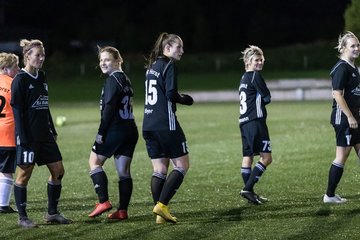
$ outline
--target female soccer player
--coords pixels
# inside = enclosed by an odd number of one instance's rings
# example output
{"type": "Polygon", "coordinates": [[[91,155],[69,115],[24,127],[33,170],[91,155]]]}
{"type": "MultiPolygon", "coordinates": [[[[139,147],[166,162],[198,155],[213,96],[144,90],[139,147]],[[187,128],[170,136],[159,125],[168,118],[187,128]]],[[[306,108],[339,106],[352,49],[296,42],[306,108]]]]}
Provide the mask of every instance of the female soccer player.
{"type": "Polygon", "coordinates": [[[269,134],[266,122],[267,113],[265,105],[270,103],[271,99],[270,92],[264,80],[259,72],[263,67],[265,59],[264,58],[263,52],[259,47],[251,45],[242,52],[246,71],[241,79],[239,88],[240,104],[240,116],[239,121],[242,140],[242,145],[243,157],[241,171],[242,176],[245,186],[241,191],[240,194],[250,202],[256,204],[260,204],[267,199],[258,196],[254,191],[254,186],[265,171],[268,165],[272,163],[272,158],[269,134]],[[260,155],[260,160],[256,163],[255,167],[251,169],[253,161],[255,155],[260,155]]]}
{"type": "Polygon", "coordinates": [[[19,65],[18,55],[7,53],[0,53],[0,130],[1,134],[0,143],[0,213],[10,213],[15,212],[10,206],[10,199],[14,180],[13,179],[13,173],[15,173],[16,165],[16,156],[15,133],[15,124],[12,109],[10,105],[11,93],[11,84],[15,76],[19,70],[19,65]]]}
{"type": "Polygon", "coordinates": [[[150,55],[146,64],[145,97],[143,128],[143,137],[146,143],[147,150],[148,154],[152,161],[153,171],[151,182],[151,188],[154,204],[153,212],[158,216],[156,222],[161,223],[167,221],[176,223],[177,219],[171,215],[168,206],[169,202],[176,192],[182,183],[185,175],[189,168],[189,155],[185,136],[175,114],[176,110],[176,103],[192,105],[194,100],[188,95],[178,93],[177,84],[177,74],[175,62],[180,60],[184,52],[183,47],[183,41],[178,35],[165,33],[161,33],[158,38],[150,55]],[[170,159],[172,161],[173,169],[169,175],[167,176],[170,159]]]}
{"type": "Polygon", "coordinates": [[[346,199],[341,197],[335,193],[336,188],[342,176],[345,163],[349,155],[352,148],[354,148],[359,158],[360,142],[360,132],[359,128],[360,118],[360,77],[358,68],[355,64],[355,60],[359,57],[360,47],[358,38],[351,32],[346,32],[345,35],[339,35],[337,49],[340,54],[339,60],[332,69],[330,73],[332,81],[332,91],[333,101],[331,117],[331,123],[334,128],[336,136],[336,156],[329,170],[328,185],[326,193],[323,198],[323,203],[345,203],[346,199]]]}
{"type": "Polygon", "coordinates": [[[95,209],[88,215],[93,218],[112,208],[108,195],[108,181],[107,176],[102,167],[107,159],[114,155],[115,165],[119,179],[118,185],[119,195],[119,205],[117,211],[108,215],[108,219],[114,219],[123,220],[128,218],[127,212],[133,188],[133,183],[130,171],[130,167],[135,147],[138,140],[138,132],[133,113],[133,91],[130,80],[123,71],[121,67],[123,60],[118,50],[113,47],[107,46],[99,49],[99,65],[103,73],[108,75],[103,87],[100,101],[101,113],[101,121],[89,159],[90,171],[90,176],[93,182],[99,201],[96,205],[95,209]]]}
{"type": "Polygon", "coordinates": [[[15,200],[19,215],[19,219],[18,224],[25,228],[32,228],[37,227],[36,223],[29,219],[26,211],[27,199],[27,185],[33,171],[35,163],[39,166],[46,165],[50,171],[50,175],[47,186],[48,202],[48,210],[44,217],[45,221],[54,223],[65,224],[71,223],[72,221],[62,216],[57,209],[58,203],[61,193],[61,182],[64,175],[64,168],[62,162],[62,157],[56,142],[57,133],[56,133],[50,112],[48,102],[48,86],[45,74],[41,69],[45,59],[45,50],[43,44],[40,40],[28,40],[24,39],[20,41],[20,45],[23,49],[23,58],[25,67],[17,74],[12,83],[11,88],[11,107],[12,105],[15,120],[17,161],[18,171],[15,183],[14,190],[15,200]]]}

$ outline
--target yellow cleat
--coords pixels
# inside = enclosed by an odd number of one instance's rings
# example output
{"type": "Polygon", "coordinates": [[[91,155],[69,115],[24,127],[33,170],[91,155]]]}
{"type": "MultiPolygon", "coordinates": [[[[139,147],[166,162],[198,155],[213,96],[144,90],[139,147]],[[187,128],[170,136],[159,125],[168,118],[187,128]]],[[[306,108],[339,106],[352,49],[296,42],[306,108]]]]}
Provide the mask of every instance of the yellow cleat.
{"type": "Polygon", "coordinates": [[[158,202],[153,209],[153,213],[161,217],[166,221],[174,223],[178,222],[177,221],[177,219],[171,215],[169,210],[168,206],[163,204],[164,203],[158,202]]]}
{"type": "MultiPolygon", "coordinates": [[[[163,224],[167,222],[164,218],[159,215],[156,215],[156,224],[163,224]]],[[[173,217],[177,222],[177,218],[173,216],[173,217]]]]}

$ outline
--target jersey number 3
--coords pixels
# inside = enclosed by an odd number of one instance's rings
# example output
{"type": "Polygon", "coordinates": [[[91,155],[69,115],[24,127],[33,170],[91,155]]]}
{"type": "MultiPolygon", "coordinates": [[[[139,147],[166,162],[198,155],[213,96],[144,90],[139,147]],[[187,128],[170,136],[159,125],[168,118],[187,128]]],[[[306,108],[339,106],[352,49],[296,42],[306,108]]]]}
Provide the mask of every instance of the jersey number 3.
{"type": "Polygon", "coordinates": [[[149,105],[155,105],[157,101],[158,97],[157,95],[157,91],[156,87],[155,87],[157,83],[156,80],[146,80],[145,83],[145,105],[151,104],[149,105]]]}
{"type": "Polygon", "coordinates": [[[247,106],[246,99],[247,99],[246,94],[245,92],[240,92],[240,96],[239,94],[240,100],[240,115],[244,114],[244,112],[245,114],[247,110],[247,106]]]}

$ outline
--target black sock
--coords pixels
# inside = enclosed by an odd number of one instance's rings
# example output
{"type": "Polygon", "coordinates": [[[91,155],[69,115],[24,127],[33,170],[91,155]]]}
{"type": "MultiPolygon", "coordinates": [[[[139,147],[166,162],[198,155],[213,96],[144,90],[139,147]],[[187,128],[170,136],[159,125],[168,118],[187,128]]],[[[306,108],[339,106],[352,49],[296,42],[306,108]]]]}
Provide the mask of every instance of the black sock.
{"type": "Polygon", "coordinates": [[[250,177],[251,173],[251,167],[241,167],[241,172],[242,178],[244,182],[245,185],[250,177]]]}
{"type": "Polygon", "coordinates": [[[48,202],[48,214],[52,215],[58,213],[57,209],[58,203],[60,198],[62,185],[60,184],[56,185],[49,181],[47,186],[48,202]]]}
{"type": "Polygon", "coordinates": [[[176,169],[174,169],[169,175],[165,182],[164,186],[159,199],[160,202],[166,205],[168,205],[168,204],[171,199],[175,194],[178,189],[182,183],[184,178],[184,174],[178,170],[176,169]]]}
{"type": "Polygon", "coordinates": [[[99,202],[102,203],[103,203],[109,200],[108,193],[108,181],[106,173],[101,169],[98,168],[90,172],[90,176],[93,182],[96,194],[98,195],[99,202]]]}
{"type": "Polygon", "coordinates": [[[129,178],[120,178],[120,179],[118,183],[119,195],[119,210],[127,210],[129,205],[132,193],[133,187],[133,182],[131,177],[129,178]]]}
{"type": "Polygon", "coordinates": [[[261,162],[257,162],[249,178],[249,179],[246,184],[244,188],[244,190],[253,192],[253,188],[255,184],[256,183],[257,183],[259,179],[266,169],[266,168],[261,162]]]}
{"type": "Polygon", "coordinates": [[[154,205],[159,201],[161,192],[162,192],[163,187],[166,180],[166,175],[159,173],[154,172],[151,179],[151,190],[154,203],[154,205]]]}
{"type": "Polygon", "coordinates": [[[16,205],[20,219],[25,218],[27,218],[26,208],[27,202],[27,187],[25,186],[14,184],[14,194],[16,205]]]}
{"type": "Polygon", "coordinates": [[[328,183],[328,187],[326,193],[327,196],[331,197],[335,196],[335,190],[342,176],[343,172],[344,165],[343,164],[335,163],[333,162],[330,168],[329,172],[328,183]]]}

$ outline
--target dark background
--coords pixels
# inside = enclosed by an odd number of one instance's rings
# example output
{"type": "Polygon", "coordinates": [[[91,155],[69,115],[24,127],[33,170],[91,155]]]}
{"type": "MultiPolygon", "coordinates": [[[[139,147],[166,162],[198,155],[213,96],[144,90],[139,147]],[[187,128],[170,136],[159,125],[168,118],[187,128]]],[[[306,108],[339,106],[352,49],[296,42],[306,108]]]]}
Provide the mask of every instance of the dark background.
{"type": "Polygon", "coordinates": [[[344,13],[351,0],[230,0],[184,0],[180,1],[158,0],[107,0],[94,2],[78,0],[66,1],[42,0],[27,1],[15,0],[0,0],[0,49],[2,43],[14,42],[18,45],[19,40],[23,38],[37,38],[44,41],[48,50],[47,54],[56,51],[65,52],[69,54],[87,51],[98,45],[110,44],[118,47],[121,52],[132,53],[149,52],[159,33],[164,31],[179,34],[184,40],[185,49],[186,53],[215,52],[227,52],[242,49],[249,44],[255,44],[265,48],[270,48],[295,44],[305,44],[323,41],[336,41],[337,36],[344,30],[344,13]]]}

